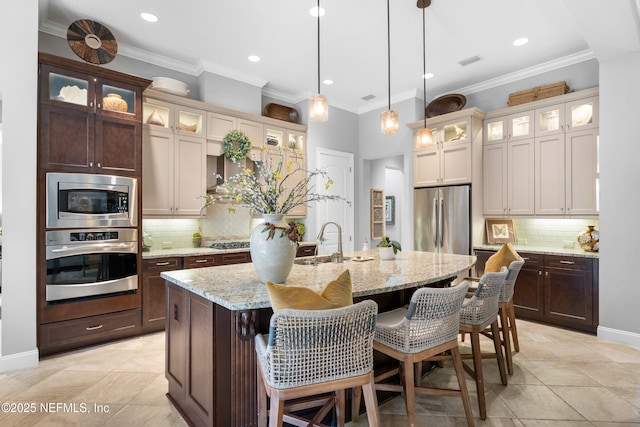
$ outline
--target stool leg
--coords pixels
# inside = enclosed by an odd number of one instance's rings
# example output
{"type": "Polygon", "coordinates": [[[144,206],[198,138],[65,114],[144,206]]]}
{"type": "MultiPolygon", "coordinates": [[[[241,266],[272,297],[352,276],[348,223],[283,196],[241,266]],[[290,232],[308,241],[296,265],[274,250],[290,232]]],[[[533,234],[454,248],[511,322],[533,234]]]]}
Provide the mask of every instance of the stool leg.
{"type": "Polygon", "coordinates": [[[345,391],[346,390],[342,389],[335,392],[336,396],[336,402],[335,406],[337,427],[344,427],[345,421],[345,414],[346,404],[345,395],[345,391]]]}
{"type": "Polygon", "coordinates": [[[381,424],[375,388],[373,370],[370,374],[370,381],[362,386],[362,393],[364,396],[368,423],[370,427],[379,427],[381,424]]]}
{"type": "Polygon", "coordinates": [[[259,362],[257,365],[257,395],[258,417],[258,427],[267,427],[267,399],[266,390],[263,377],[259,362]]]}
{"type": "Polygon", "coordinates": [[[519,352],[519,343],[517,329],[516,325],[515,312],[513,301],[513,299],[511,299],[508,304],[509,309],[508,313],[510,330],[512,339],[513,339],[514,349],[517,352],[519,352]]]}
{"type": "Polygon", "coordinates": [[[479,331],[474,331],[470,333],[474,370],[479,406],[480,416],[482,420],[486,420],[486,405],[482,367],[482,358],[479,339],[479,331]]]}
{"type": "Polygon", "coordinates": [[[470,400],[466,384],[465,375],[460,352],[459,348],[456,346],[451,349],[451,353],[457,378],[460,390],[468,425],[468,427],[474,427],[474,423],[470,400]]]}
{"type": "Polygon", "coordinates": [[[508,305],[504,306],[501,306],[499,310],[500,322],[500,327],[502,335],[502,343],[505,349],[505,356],[508,374],[513,376],[513,365],[511,349],[510,324],[508,317],[508,305]]]}
{"type": "Polygon", "coordinates": [[[362,387],[358,386],[351,389],[353,390],[352,395],[352,417],[351,415],[352,421],[358,421],[359,417],[360,408],[360,404],[362,396],[362,387]]]}
{"type": "Polygon", "coordinates": [[[269,416],[269,427],[281,427],[283,423],[284,407],[284,400],[281,400],[279,394],[277,390],[272,390],[270,405],[269,416]]]}
{"type": "Polygon", "coordinates": [[[403,365],[404,365],[405,384],[404,383],[405,399],[408,419],[410,427],[415,427],[415,390],[414,367],[412,358],[409,354],[405,358],[403,365]]]}
{"type": "Polygon", "coordinates": [[[502,384],[507,385],[507,376],[505,368],[505,362],[502,353],[502,346],[500,336],[500,330],[498,326],[498,322],[497,318],[491,325],[491,329],[493,337],[495,351],[500,373],[501,380],[502,384]]]}

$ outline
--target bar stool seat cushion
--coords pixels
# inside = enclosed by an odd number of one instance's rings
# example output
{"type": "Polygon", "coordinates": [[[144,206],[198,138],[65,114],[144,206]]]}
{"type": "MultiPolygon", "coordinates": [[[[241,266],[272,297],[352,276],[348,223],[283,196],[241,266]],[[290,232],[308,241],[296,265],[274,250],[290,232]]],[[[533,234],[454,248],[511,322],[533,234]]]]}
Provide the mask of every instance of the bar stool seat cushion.
{"type": "Polygon", "coordinates": [[[294,285],[284,285],[276,284],[270,281],[266,281],[266,287],[273,311],[277,312],[284,309],[309,310],[319,310],[340,308],[348,306],[353,304],[352,289],[352,285],[349,270],[345,270],[338,278],[328,283],[320,293],[308,288],[294,285]]]}

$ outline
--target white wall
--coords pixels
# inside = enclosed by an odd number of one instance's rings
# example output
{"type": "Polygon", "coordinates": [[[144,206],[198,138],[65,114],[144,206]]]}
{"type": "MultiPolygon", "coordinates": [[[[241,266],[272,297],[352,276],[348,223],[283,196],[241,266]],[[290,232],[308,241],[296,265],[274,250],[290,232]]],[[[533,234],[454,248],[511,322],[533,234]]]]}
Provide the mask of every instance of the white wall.
{"type": "Polygon", "coordinates": [[[36,187],[37,98],[38,0],[24,0],[20,2],[0,1],[0,54],[4,63],[0,68],[0,92],[3,103],[3,147],[2,172],[4,185],[2,193],[3,202],[3,276],[2,339],[0,371],[8,370],[36,365],[39,359],[36,344],[36,187]],[[19,44],[14,41],[19,33],[19,44]]]}
{"type": "Polygon", "coordinates": [[[640,97],[640,53],[634,53],[605,62],[600,65],[600,223],[602,237],[600,248],[600,324],[597,334],[603,338],[627,343],[640,347],[640,286],[637,269],[638,247],[635,235],[640,209],[640,193],[637,188],[640,181],[640,146],[635,128],[640,116],[640,105],[637,101],[640,97]]]}

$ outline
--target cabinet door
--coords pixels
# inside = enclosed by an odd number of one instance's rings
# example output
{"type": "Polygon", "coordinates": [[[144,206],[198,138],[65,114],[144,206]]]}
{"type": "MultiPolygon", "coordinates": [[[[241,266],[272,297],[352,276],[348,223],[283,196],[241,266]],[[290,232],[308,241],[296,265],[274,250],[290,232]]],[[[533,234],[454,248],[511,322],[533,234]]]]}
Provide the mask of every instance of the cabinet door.
{"type": "Polygon", "coordinates": [[[166,367],[165,376],[169,383],[169,390],[181,390],[183,395],[186,384],[187,346],[187,313],[186,294],[185,290],[169,283],[166,287],[167,296],[166,319],[166,367]]]}
{"type": "Polygon", "coordinates": [[[544,316],[544,296],[543,269],[543,255],[526,253],[519,253],[525,262],[516,280],[513,299],[516,315],[526,319],[539,320],[543,320],[544,316]]]}
{"type": "Polygon", "coordinates": [[[487,216],[504,215],[507,208],[507,143],[500,143],[499,144],[487,145],[483,147],[483,214],[487,216]]]}
{"type": "Polygon", "coordinates": [[[597,191],[598,173],[597,142],[597,128],[566,133],[566,164],[565,168],[566,184],[566,204],[567,214],[576,215],[598,215],[598,209],[597,191]]]}
{"type": "Polygon", "coordinates": [[[587,129],[599,128],[599,97],[595,96],[581,100],[570,102],[566,104],[566,109],[567,121],[565,131],[575,131],[587,129]]]}
{"type": "Polygon", "coordinates": [[[39,146],[40,168],[74,172],[88,172],[93,169],[94,149],[94,133],[95,115],[86,111],[86,109],[61,107],[56,105],[41,104],[39,114],[39,146]]]}
{"type": "Polygon", "coordinates": [[[207,115],[207,139],[221,142],[226,134],[231,130],[237,129],[237,118],[217,113],[208,112],[207,115]]]}
{"type": "Polygon", "coordinates": [[[93,167],[94,172],[99,173],[120,175],[139,176],[142,168],[141,135],[141,127],[139,123],[133,120],[125,119],[104,115],[97,115],[95,126],[95,152],[94,159],[90,163],[93,167]]]}
{"type": "Polygon", "coordinates": [[[200,197],[206,194],[206,140],[199,138],[192,138],[179,135],[176,135],[176,139],[174,151],[175,182],[174,187],[174,214],[178,215],[199,216],[203,201],[200,197]]]}
{"type": "Polygon", "coordinates": [[[545,137],[537,138],[535,140],[535,213],[542,215],[561,215],[565,213],[565,163],[564,134],[553,134],[545,137]]]}
{"type": "Polygon", "coordinates": [[[497,118],[485,120],[484,125],[484,145],[489,145],[499,143],[506,142],[508,135],[508,117],[497,117],[497,118]]]}
{"type": "Polygon", "coordinates": [[[264,142],[263,135],[264,130],[262,125],[264,124],[244,119],[238,119],[238,126],[239,130],[246,134],[250,141],[252,147],[258,147],[262,146],[264,142]]]}
{"type": "MultiPolygon", "coordinates": [[[[304,156],[299,156],[296,151],[292,149],[287,149],[285,155],[285,167],[291,171],[291,175],[288,179],[287,187],[293,188],[306,178],[307,174],[306,161],[304,156]]],[[[302,204],[293,208],[287,213],[287,217],[304,217],[306,214],[306,205],[302,204]]]]}
{"type": "Polygon", "coordinates": [[[86,74],[57,67],[44,64],[40,64],[40,103],[54,105],[64,108],[79,110],[87,112],[95,112],[95,88],[94,81],[86,74]]]}
{"type": "Polygon", "coordinates": [[[508,125],[508,137],[509,141],[513,141],[532,138],[534,137],[534,111],[530,110],[515,114],[510,115],[507,119],[508,125]]]}
{"type": "Polygon", "coordinates": [[[534,201],[535,189],[534,169],[535,171],[534,148],[534,139],[521,139],[508,142],[508,159],[507,163],[508,187],[508,215],[533,215],[535,211],[534,201]]]}
{"type": "Polygon", "coordinates": [[[143,262],[142,277],[142,323],[143,327],[146,331],[157,330],[164,330],[165,326],[167,307],[167,294],[165,280],[159,276],[162,271],[168,271],[177,270],[182,268],[182,259],[178,257],[166,258],[148,259],[143,262]]]}
{"type": "Polygon", "coordinates": [[[566,257],[568,259],[559,259],[562,257],[548,257],[554,261],[545,261],[544,291],[545,295],[545,318],[549,321],[559,325],[571,327],[591,327],[593,322],[592,272],[590,265],[590,260],[566,257]],[[579,262],[585,262],[589,265],[580,266],[579,262]],[[561,265],[570,268],[560,268],[561,265]]]}
{"type": "Polygon", "coordinates": [[[535,112],[535,137],[556,134],[564,133],[565,117],[565,104],[558,104],[534,110],[535,112]]]}
{"type": "Polygon", "coordinates": [[[208,267],[212,266],[219,265],[219,262],[216,262],[216,256],[209,254],[211,255],[194,256],[184,257],[184,269],[199,268],[208,267]]]}
{"type": "Polygon", "coordinates": [[[141,90],[139,87],[103,78],[94,79],[96,87],[95,91],[96,95],[96,113],[138,122],[140,122],[142,117],[141,106],[142,106],[141,97],[141,90]]]}
{"type": "Polygon", "coordinates": [[[418,187],[433,186],[439,185],[440,177],[440,152],[436,149],[432,149],[428,150],[414,151],[414,186],[418,187]]]}
{"type": "Polygon", "coordinates": [[[174,138],[173,133],[151,130],[146,132],[143,141],[143,146],[142,155],[143,159],[142,196],[142,203],[143,215],[159,215],[168,216],[172,215],[173,211],[174,177],[174,138]]]}
{"type": "Polygon", "coordinates": [[[457,184],[472,183],[471,142],[466,142],[454,143],[450,142],[442,144],[441,151],[440,184],[450,185],[457,184]]]}
{"type": "Polygon", "coordinates": [[[174,122],[176,123],[174,131],[175,133],[189,136],[205,138],[206,136],[206,120],[205,111],[190,108],[178,105],[174,106],[175,112],[174,111],[175,117],[174,122]]]}

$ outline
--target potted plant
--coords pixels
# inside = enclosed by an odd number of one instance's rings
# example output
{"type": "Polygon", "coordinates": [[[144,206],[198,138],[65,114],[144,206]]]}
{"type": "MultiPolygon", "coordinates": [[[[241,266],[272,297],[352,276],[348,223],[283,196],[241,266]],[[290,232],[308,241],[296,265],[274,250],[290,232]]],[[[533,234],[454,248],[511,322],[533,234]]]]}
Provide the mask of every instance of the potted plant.
{"type": "Polygon", "coordinates": [[[200,233],[198,232],[194,232],[192,238],[193,247],[200,247],[202,242],[202,237],[200,233]]]}
{"type": "Polygon", "coordinates": [[[383,235],[380,242],[376,246],[380,248],[380,259],[386,260],[393,259],[397,253],[397,252],[402,250],[400,243],[394,240],[389,239],[388,237],[383,235]]]}

